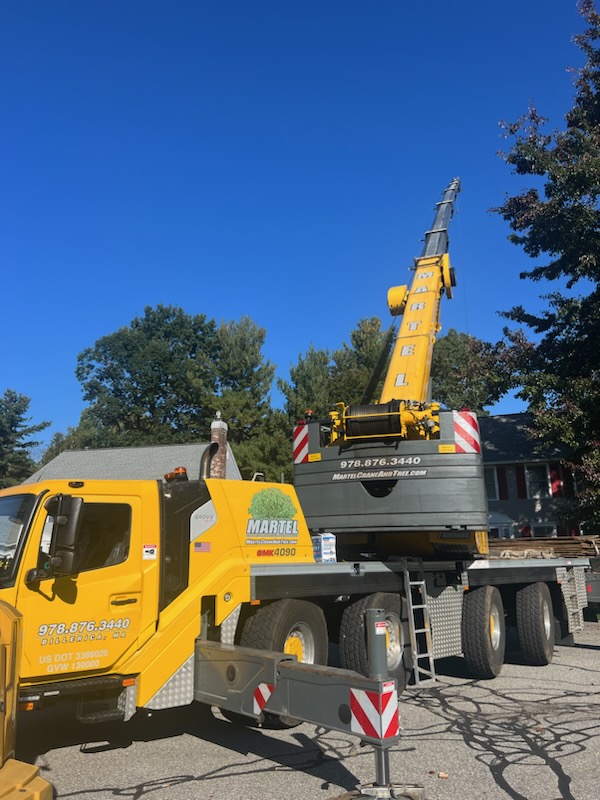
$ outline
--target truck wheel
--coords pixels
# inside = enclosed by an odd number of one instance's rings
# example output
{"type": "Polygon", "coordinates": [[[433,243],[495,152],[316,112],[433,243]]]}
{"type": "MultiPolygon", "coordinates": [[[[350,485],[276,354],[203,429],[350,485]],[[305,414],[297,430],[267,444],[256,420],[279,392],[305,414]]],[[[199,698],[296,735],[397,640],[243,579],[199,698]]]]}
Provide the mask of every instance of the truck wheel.
{"type": "Polygon", "coordinates": [[[469,670],[474,676],[482,678],[492,678],[499,675],[504,661],[505,645],[505,625],[504,612],[501,594],[496,587],[484,586],[467,592],[464,597],[462,617],[462,644],[463,654],[469,670]]]}
{"type": "Polygon", "coordinates": [[[261,608],[246,620],[241,633],[240,642],[242,646],[271,650],[293,655],[301,662],[317,664],[326,664],[328,654],[328,632],[323,611],[315,604],[307,601],[288,599],[283,599],[261,608]]]}
{"type": "Polygon", "coordinates": [[[517,630],[520,649],[527,663],[535,665],[547,665],[552,661],[555,637],[553,606],[550,592],[548,586],[544,583],[538,582],[524,587],[516,592],[516,610],[517,630]]]}
{"type": "Polygon", "coordinates": [[[365,612],[369,609],[384,609],[387,627],[386,641],[388,673],[390,678],[396,679],[399,694],[404,690],[410,672],[406,662],[409,644],[408,629],[404,607],[404,600],[399,594],[378,592],[360,599],[347,607],[343,612],[339,638],[341,666],[368,676],[368,656],[365,623],[365,612]]]}
{"type": "MultiPolygon", "coordinates": [[[[283,599],[261,608],[245,621],[239,641],[242,646],[281,652],[296,656],[298,660],[305,663],[326,664],[328,655],[328,634],[324,613],[318,606],[311,602],[291,599],[283,599]]],[[[278,729],[290,728],[300,724],[301,720],[264,712],[258,724],[265,728],[278,729]]],[[[253,725],[252,719],[221,711],[231,721],[248,725],[253,725]]]]}

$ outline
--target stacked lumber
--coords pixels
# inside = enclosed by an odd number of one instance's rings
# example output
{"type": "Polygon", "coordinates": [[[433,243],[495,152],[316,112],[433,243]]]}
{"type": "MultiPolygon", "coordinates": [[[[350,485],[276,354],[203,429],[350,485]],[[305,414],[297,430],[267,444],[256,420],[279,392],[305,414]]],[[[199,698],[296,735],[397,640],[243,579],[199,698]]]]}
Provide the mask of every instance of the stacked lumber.
{"type": "Polygon", "coordinates": [[[490,556],[495,557],[530,558],[532,557],[545,558],[553,557],[570,558],[600,557],[600,535],[592,536],[570,536],[545,538],[490,539],[490,556]]]}

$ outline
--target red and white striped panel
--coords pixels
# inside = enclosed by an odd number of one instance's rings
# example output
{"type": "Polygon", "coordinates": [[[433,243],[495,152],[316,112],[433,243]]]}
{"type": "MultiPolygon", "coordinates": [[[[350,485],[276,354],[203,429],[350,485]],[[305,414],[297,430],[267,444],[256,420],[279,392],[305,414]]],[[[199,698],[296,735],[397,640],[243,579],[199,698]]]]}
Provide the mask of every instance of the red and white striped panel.
{"type": "Polygon", "coordinates": [[[354,689],[350,689],[351,699],[351,730],[355,733],[377,739],[385,739],[397,736],[399,732],[398,705],[398,698],[395,680],[383,685],[383,690],[381,694],[377,692],[354,689]]]}
{"type": "Polygon", "coordinates": [[[254,691],[253,696],[253,711],[258,717],[273,693],[274,686],[266,683],[260,683],[254,691]]]}
{"type": "Polygon", "coordinates": [[[293,464],[307,463],[308,459],[308,426],[303,422],[299,422],[294,429],[293,438],[293,464]]]}
{"type": "Polygon", "coordinates": [[[456,453],[465,453],[476,454],[481,452],[481,446],[479,428],[476,413],[468,411],[454,411],[453,416],[454,434],[456,449],[456,453]]]}

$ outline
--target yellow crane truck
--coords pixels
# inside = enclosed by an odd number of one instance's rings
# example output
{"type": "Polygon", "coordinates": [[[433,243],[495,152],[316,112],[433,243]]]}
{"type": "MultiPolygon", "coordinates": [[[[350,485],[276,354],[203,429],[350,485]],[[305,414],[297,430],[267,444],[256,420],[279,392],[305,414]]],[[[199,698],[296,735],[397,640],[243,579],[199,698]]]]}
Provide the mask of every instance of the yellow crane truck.
{"type": "MultiPolygon", "coordinates": [[[[354,560],[316,562],[311,536],[293,486],[203,477],[187,481],[180,471],[175,480],[60,480],[19,486],[0,491],[0,599],[22,613],[24,651],[20,673],[20,707],[31,710],[67,697],[79,699],[78,719],[89,722],[130,718],[137,709],[159,710],[205,699],[199,648],[224,647],[232,675],[245,652],[274,651],[312,664],[327,664],[330,644],[339,644],[342,666],[367,674],[364,614],[367,609],[385,609],[388,672],[402,690],[411,667],[432,665],[433,656],[460,654],[467,636],[482,650],[474,671],[490,676],[500,671],[504,647],[504,614],[485,602],[491,589],[516,602],[531,638],[522,640],[524,652],[537,663],[547,663],[552,656],[555,618],[565,630],[575,630],[583,603],[575,583],[583,569],[576,560],[505,561],[473,558],[354,560]],[[410,608],[416,589],[427,602],[427,609],[410,608]],[[410,642],[424,627],[430,627],[424,647],[410,642]],[[475,606],[465,606],[468,595],[482,598],[475,606]],[[427,626],[415,621],[425,609],[427,626]]],[[[217,692],[210,694],[210,703],[228,706],[217,692]]]]}
{"type": "Polygon", "coordinates": [[[454,280],[447,256],[447,225],[459,183],[453,181],[440,204],[411,288],[392,291],[391,311],[406,315],[388,372],[397,391],[418,385],[414,392],[375,405],[357,408],[341,405],[328,421],[307,420],[294,440],[295,486],[209,477],[215,444],[206,450],[196,480],[180,469],[160,480],[90,480],[83,474],[0,490],[0,600],[18,609],[23,618],[24,648],[20,688],[21,708],[32,710],[65,697],[78,698],[80,720],[130,719],[137,709],[158,710],[201,700],[260,720],[267,714],[304,718],[312,703],[311,719],[333,727],[353,724],[343,701],[322,719],[336,671],[303,665],[327,665],[329,654],[338,652],[346,684],[358,673],[370,677],[365,617],[376,608],[383,611],[388,674],[401,692],[410,677],[417,683],[435,676],[435,659],[462,654],[474,675],[497,676],[504,661],[506,624],[516,626],[522,656],[533,664],[549,663],[556,639],[565,640],[583,624],[585,560],[501,560],[486,556],[486,508],[481,455],[474,443],[477,422],[471,414],[466,421],[428,401],[425,388],[442,293],[450,294],[454,280]],[[300,661],[285,688],[273,691],[285,663],[300,661]],[[313,549],[333,537],[336,548],[327,561],[313,549]],[[417,383],[410,375],[415,363],[420,374],[417,383]],[[406,337],[423,334],[423,345],[406,337]]]}

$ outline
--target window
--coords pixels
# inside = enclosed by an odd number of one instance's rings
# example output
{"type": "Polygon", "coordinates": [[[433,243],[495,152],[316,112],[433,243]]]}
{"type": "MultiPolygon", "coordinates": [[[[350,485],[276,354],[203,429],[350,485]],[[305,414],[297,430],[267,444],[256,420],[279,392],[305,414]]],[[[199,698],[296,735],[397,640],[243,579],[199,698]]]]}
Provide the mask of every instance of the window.
{"type": "Polygon", "coordinates": [[[19,495],[8,495],[0,498],[0,585],[5,586],[13,585],[19,558],[27,532],[30,518],[34,508],[36,497],[30,494],[23,494],[19,495]]]}
{"type": "Polygon", "coordinates": [[[106,503],[86,503],[84,505],[80,532],[75,546],[76,554],[75,571],[79,572],[106,567],[124,562],[127,558],[129,550],[131,519],[131,508],[128,504],[106,503]]]}
{"type": "Polygon", "coordinates": [[[484,469],[485,484],[487,500],[499,500],[498,485],[496,471],[495,467],[488,467],[484,469]]]}
{"type": "Polygon", "coordinates": [[[556,527],[550,524],[551,525],[533,525],[532,529],[533,537],[543,538],[556,537],[557,535],[556,527]]]}
{"type": "Polygon", "coordinates": [[[527,497],[530,499],[537,499],[551,497],[551,488],[549,470],[547,464],[531,464],[525,466],[525,473],[527,489],[527,497]]]}

